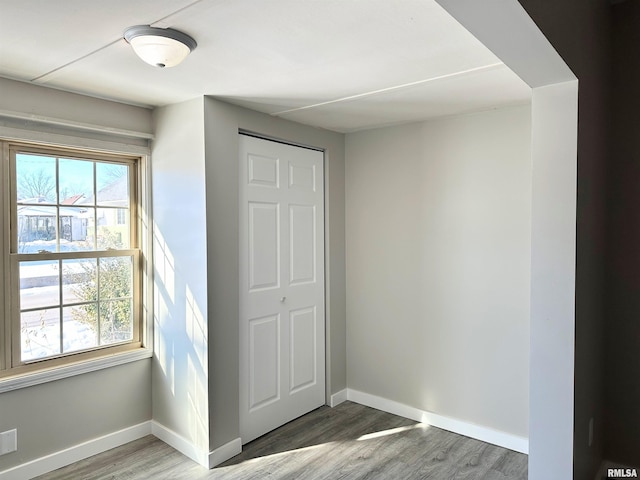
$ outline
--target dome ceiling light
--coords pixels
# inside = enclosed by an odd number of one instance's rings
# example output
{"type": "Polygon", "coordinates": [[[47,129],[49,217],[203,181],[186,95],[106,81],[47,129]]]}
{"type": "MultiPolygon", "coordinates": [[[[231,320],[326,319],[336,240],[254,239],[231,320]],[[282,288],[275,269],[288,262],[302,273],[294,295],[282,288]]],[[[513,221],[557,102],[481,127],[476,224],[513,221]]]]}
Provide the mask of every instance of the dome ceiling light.
{"type": "Polygon", "coordinates": [[[168,67],[172,67],[182,62],[188,55],[192,51],[196,48],[197,44],[194,39],[182,32],[176,30],[152,27],[147,25],[130,26],[124,33],[125,40],[130,44],[137,55],[145,62],[153,66],[161,68],[168,67]]]}

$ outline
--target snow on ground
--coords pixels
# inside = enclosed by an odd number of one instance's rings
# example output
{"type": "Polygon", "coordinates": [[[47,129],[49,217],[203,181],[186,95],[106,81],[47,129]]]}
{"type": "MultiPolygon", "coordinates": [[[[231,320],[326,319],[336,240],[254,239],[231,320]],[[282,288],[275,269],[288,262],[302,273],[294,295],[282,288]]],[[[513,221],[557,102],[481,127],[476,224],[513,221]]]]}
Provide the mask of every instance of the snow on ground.
{"type": "Polygon", "coordinates": [[[93,250],[93,246],[88,244],[85,242],[71,242],[65,239],[60,239],[59,251],[57,248],[57,244],[56,240],[38,240],[19,243],[18,248],[18,253],[37,253],[41,251],[58,252],[69,252],[93,250]]]}
{"type": "MultiPolygon", "coordinates": [[[[60,354],[84,350],[98,346],[97,331],[90,325],[73,319],[73,309],[78,307],[62,307],[62,323],[60,319],[60,298],[58,260],[20,261],[20,276],[21,280],[20,301],[22,310],[39,309],[21,313],[21,331],[22,361],[28,361],[60,354]]],[[[51,241],[37,241],[21,244],[19,253],[36,253],[42,250],[56,252],[56,240],[51,241]]],[[[83,273],[83,265],[87,260],[63,260],[63,283],[69,274],[83,273]]],[[[81,301],[74,289],[74,284],[69,283],[62,286],[62,292],[64,304],[81,301]]],[[[80,245],[61,239],[59,252],[88,250],[80,245]]]]}
{"type": "Polygon", "coordinates": [[[63,340],[62,345],[63,351],[60,353],[60,326],[58,321],[49,321],[33,326],[23,328],[21,335],[22,351],[22,360],[27,361],[58,354],[87,349],[97,346],[97,335],[93,328],[86,324],[71,319],[63,321],[63,340]]]}

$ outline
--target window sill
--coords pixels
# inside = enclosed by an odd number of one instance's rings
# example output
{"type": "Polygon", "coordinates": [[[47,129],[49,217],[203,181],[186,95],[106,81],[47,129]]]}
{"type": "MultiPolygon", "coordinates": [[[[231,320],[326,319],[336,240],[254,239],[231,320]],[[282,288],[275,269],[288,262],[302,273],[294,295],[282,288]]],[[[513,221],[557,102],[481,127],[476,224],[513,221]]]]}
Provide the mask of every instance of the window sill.
{"type": "Polygon", "coordinates": [[[29,387],[74,376],[96,371],[145,359],[152,357],[153,353],[152,349],[146,348],[140,348],[138,349],[94,359],[30,373],[0,379],[0,394],[11,391],[29,387]]]}

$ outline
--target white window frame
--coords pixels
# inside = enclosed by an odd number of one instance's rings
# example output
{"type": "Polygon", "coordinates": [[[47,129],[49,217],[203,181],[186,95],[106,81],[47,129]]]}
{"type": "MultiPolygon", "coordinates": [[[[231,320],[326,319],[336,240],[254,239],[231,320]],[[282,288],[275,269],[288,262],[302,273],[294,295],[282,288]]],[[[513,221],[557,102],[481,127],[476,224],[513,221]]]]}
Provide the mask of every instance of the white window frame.
{"type": "Polygon", "coordinates": [[[0,183],[2,187],[0,197],[0,210],[2,214],[0,225],[0,268],[3,273],[0,279],[0,304],[4,306],[0,311],[0,393],[151,357],[152,353],[151,311],[152,295],[150,291],[152,270],[150,228],[149,156],[148,148],[112,142],[94,141],[62,135],[48,135],[46,143],[32,138],[4,139],[0,136],[0,183]],[[17,274],[14,267],[19,264],[10,254],[12,242],[11,219],[15,205],[11,198],[10,183],[14,182],[10,168],[11,149],[15,146],[31,149],[55,152],[74,152],[78,155],[98,160],[105,159],[128,159],[135,162],[136,180],[136,196],[133,207],[135,211],[131,226],[137,236],[131,250],[135,250],[134,257],[138,259],[138,280],[135,284],[134,308],[137,312],[137,330],[135,342],[97,348],[80,353],[65,355],[39,361],[24,363],[19,361],[19,332],[16,305],[11,299],[19,297],[17,274]]]}

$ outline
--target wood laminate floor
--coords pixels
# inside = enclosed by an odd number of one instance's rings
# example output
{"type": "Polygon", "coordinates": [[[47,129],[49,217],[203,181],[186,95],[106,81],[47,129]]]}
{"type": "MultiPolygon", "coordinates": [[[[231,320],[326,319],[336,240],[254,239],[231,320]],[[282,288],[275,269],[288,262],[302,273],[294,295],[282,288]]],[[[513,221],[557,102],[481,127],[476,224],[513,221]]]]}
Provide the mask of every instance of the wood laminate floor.
{"type": "Polygon", "coordinates": [[[242,453],[212,470],[205,469],[154,437],[149,436],[39,477],[38,480],[97,480],[226,479],[230,480],[277,479],[333,480],[352,479],[408,480],[419,479],[450,480],[527,480],[527,456],[502,448],[350,402],[345,402],[334,408],[323,407],[303,416],[244,446],[242,453]]]}

